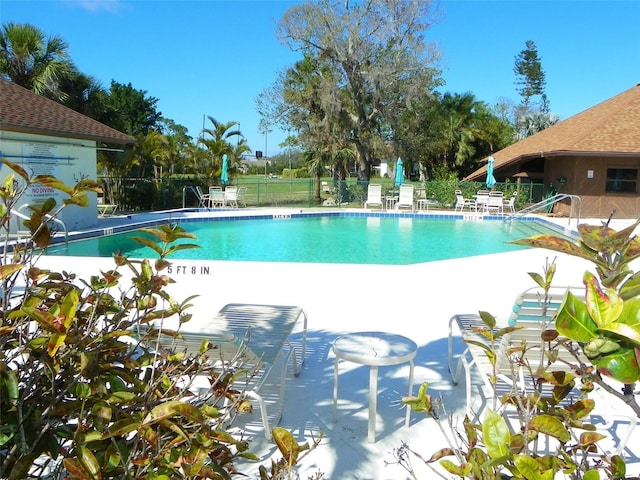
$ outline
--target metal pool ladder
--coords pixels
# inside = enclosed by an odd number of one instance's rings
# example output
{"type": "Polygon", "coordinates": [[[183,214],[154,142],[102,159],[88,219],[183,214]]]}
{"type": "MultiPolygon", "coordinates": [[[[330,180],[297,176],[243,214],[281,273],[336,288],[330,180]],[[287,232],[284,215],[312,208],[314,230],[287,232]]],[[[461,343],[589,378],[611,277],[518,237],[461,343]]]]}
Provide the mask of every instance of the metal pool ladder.
{"type": "Polygon", "coordinates": [[[503,222],[508,222],[510,223],[530,213],[545,211],[557,202],[566,199],[571,199],[570,212],[568,219],[568,224],[571,225],[571,220],[575,217],[577,226],[580,221],[581,215],[581,197],[576,195],[566,194],[556,194],[556,195],[546,198],[539,202],[529,206],[512,214],[505,217],[503,222]]]}

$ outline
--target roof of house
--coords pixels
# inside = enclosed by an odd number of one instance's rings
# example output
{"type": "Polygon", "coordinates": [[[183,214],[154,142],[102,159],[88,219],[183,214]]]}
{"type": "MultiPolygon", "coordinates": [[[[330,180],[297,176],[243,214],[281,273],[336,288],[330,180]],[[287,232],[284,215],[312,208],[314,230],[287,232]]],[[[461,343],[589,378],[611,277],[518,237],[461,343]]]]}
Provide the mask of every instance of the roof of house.
{"type": "Polygon", "coordinates": [[[0,78],[0,130],[58,137],[81,139],[113,144],[126,144],[136,142],[135,138],[114,129],[45,97],[38,95],[27,89],[4,79],[0,78]]]}
{"type": "MultiPolygon", "coordinates": [[[[638,85],[529,137],[515,143],[493,154],[495,171],[526,158],[580,155],[598,153],[609,155],[617,155],[640,154],[640,83],[638,85]]],[[[468,176],[465,180],[476,180],[486,175],[487,166],[485,165],[468,176]]]]}

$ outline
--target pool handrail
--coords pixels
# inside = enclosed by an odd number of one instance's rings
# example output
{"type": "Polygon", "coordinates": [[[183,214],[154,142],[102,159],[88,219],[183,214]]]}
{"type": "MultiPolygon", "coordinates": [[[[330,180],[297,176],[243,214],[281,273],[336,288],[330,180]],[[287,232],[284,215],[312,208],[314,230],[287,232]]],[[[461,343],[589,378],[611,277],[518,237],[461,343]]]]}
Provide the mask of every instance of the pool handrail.
{"type": "Polygon", "coordinates": [[[552,206],[557,202],[566,199],[571,199],[569,218],[568,216],[568,223],[570,226],[572,218],[574,218],[574,200],[577,204],[577,208],[576,225],[579,224],[581,216],[581,197],[576,195],[568,194],[556,194],[556,195],[546,198],[541,201],[527,207],[512,214],[505,217],[503,222],[511,222],[528,214],[544,210],[552,206]]]}
{"type": "MultiPolygon", "coordinates": [[[[48,214],[45,214],[45,217],[48,222],[52,222],[57,224],[62,227],[64,233],[65,245],[68,246],[68,229],[66,225],[63,221],[58,218],[48,214]]],[[[29,208],[29,204],[22,204],[16,209],[12,209],[11,214],[24,220],[28,220],[31,218],[20,211],[25,208],[29,208]]],[[[20,233],[25,231],[20,229],[19,224],[16,227],[16,234],[18,241],[20,238],[20,233]]]]}

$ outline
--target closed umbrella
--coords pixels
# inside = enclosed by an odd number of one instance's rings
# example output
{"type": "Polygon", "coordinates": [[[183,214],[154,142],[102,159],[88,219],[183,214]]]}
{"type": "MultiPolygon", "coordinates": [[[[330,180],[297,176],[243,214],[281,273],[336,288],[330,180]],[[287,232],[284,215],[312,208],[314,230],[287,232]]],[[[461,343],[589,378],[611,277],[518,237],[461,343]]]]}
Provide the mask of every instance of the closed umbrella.
{"type": "Polygon", "coordinates": [[[398,157],[396,166],[395,179],[394,183],[397,186],[404,184],[404,172],[402,158],[398,157]]]}
{"type": "Polygon", "coordinates": [[[225,153],[222,158],[222,164],[221,181],[222,185],[227,185],[229,181],[228,178],[228,157],[225,153]]]}
{"type": "Polygon", "coordinates": [[[496,180],[493,174],[494,166],[494,158],[491,156],[489,156],[488,161],[486,184],[487,188],[491,189],[496,183],[496,180]]]}

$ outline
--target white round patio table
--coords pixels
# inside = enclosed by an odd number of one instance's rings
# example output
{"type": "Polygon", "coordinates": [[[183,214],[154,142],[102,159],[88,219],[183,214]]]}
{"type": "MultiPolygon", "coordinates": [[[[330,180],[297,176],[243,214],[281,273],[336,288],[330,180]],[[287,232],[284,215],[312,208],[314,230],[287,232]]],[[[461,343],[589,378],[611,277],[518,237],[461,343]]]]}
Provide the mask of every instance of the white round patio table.
{"type": "MultiPolygon", "coordinates": [[[[370,367],[369,390],[368,442],[374,443],[376,438],[375,430],[376,426],[377,400],[378,367],[396,365],[409,362],[410,366],[409,385],[409,396],[413,395],[412,390],[414,367],[414,359],[417,353],[417,344],[404,336],[383,332],[359,332],[342,335],[334,340],[332,349],[335,356],[334,371],[333,414],[333,423],[337,422],[337,405],[339,364],[340,360],[348,361],[370,367]]],[[[405,425],[409,427],[410,419],[410,406],[406,406],[406,414],[405,425]]]]}

